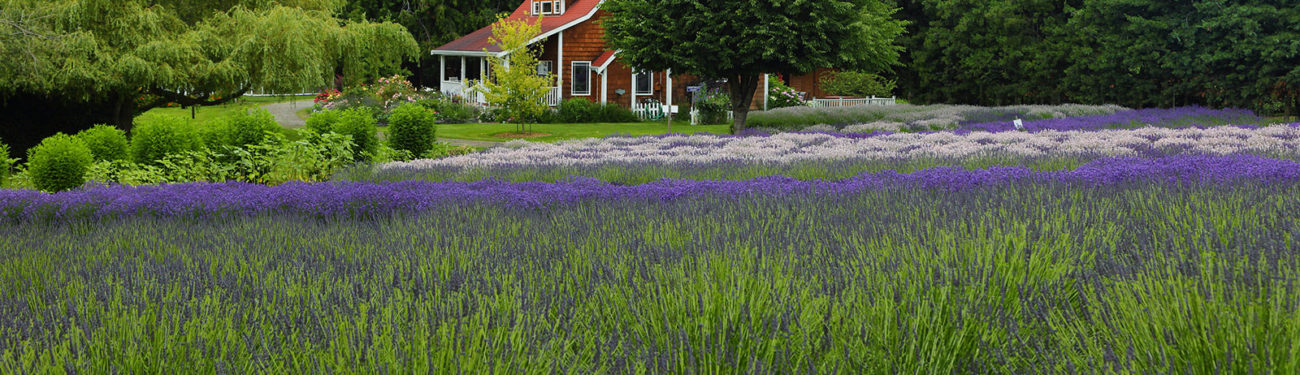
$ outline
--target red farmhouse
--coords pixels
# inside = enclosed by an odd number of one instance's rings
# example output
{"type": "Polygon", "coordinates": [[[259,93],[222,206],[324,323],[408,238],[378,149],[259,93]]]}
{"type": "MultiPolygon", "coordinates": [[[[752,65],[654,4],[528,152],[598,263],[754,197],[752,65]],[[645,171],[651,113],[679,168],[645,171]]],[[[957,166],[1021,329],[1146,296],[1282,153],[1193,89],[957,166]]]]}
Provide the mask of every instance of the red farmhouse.
{"type": "MultiPolygon", "coordinates": [[[[546,100],[553,106],[566,99],[583,98],[597,102],[613,102],[625,107],[653,100],[671,106],[675,98],[680,102],[685,96],[684,77],[665,72],[640,71],[624,64],[618,57],[618,52],[606,46],[600,20],[609,13],[601,9],[602,0],[526,0],[509,16],[510,20],[542,18],[541,32],[531,43],[541,47],[539,74],[556,74],[556,83],[546,100]],[[679,83],[674,87],[674,78],[679,83]]],[[[500,56],[503,51],[488,43],[493,31],[490,25],[433,50],[431,54],[441,56],[440,88],[445,94],[462,96],[471,101],[482,102],[482,97],[466,90],[465,82],[481,80],[488,69],[487,55],[500,56]]],[[[822,96],[816,81],[825,70],[791,78],[791,86],[813,97],[822,96]]],[[[765,95],[756,95],[755,107],[762,108],[765,95]]]]}

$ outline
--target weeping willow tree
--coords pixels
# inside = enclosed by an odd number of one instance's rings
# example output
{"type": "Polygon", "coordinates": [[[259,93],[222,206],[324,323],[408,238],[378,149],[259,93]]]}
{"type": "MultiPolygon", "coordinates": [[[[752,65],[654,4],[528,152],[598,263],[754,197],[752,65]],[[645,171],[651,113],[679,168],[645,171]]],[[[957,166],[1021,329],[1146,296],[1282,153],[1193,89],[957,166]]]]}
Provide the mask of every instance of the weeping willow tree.
{"type": "MultiPolygon", "coordinates": [[[[339,0],[0,0],[0,100],[8,104],[42,102],[70,103],[127,130],[136,114],[171,102],[186,106],[223,104],[253,90],[286,93],[335,85],[339,79],[352,83],[398,71],[402,62],[419,56],[417,43],[405,28],[397,24],[341,20],[335,14],[345,3],[339,0]]],[[[5,123],[1,128],[12,134],[14,123],[5,123]]],[[[89,127],[90,122],[72,127],[89,127]]]]}

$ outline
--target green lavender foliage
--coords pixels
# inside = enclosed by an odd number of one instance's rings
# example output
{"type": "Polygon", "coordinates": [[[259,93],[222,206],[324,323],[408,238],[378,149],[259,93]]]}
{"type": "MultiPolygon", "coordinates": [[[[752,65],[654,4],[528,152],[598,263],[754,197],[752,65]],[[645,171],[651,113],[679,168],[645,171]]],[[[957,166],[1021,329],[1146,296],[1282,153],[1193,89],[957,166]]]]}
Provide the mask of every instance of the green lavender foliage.
{"type": "Polygon", "coordinates": [[[1119,188],[1075,188],[1041,185],[956,192],[881,190],[847,196],[703,197],[662,202],[593,202],[542,209],[509,209],[491,205],[456,205],[428,215],[351,220],[314,220],[275,215],[244,220],[109,220],[67,225],[9,224],[0,231],[0,372],[143,373],[163,368],[180,373],[456,373],[932,373],[1296,373],[1300,370],[1300,252],[1300,186],[1191,187],[1154,184],[1119,188]]]}
{"type": "Polygon", "coordinates": [[[113,161],[126,160],[128,157],[128,140],[125,132],[115,127],[104,125],[96,125],[89,129],[80,132],[75,136],[83,141],[90,149],[96,161],[113,161]]]}
{"type": "Polygon", "coordinates": [[[436,140],[436,125],[437,119],[435,113],[421,105],[409,102],[394,109],[388,119],[388,137],[391,147],[397,150],[402,150],[417,156],[424,155],[430,151],[436,140]]]}
{"type": "Polygon", "coordinates": [[[94,161],[91,149],[79,138],[59,133],[44,140],[38,145],[28,151],[28,160],[27,167],[34,186],[41,191],[54,192],[69,190],[79,187],[86,182],[85,174],[87,170],[94,161]]]}

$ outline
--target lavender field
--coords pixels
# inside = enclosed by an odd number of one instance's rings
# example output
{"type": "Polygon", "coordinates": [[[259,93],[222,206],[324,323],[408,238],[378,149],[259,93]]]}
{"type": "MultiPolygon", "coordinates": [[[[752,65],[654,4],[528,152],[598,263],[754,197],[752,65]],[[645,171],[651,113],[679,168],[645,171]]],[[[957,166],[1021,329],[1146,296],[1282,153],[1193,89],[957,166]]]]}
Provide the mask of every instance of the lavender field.
{"type": "MultiPolygon", "coordinates": [[[[1198,124],[1183,117],[1154,126],[1053,125],[1022,132],[980,129],[933,132],[803,132],[745,136],[612,137],[551,144],[517,144],[472,155],[355,168],[329,183],[265,185],[214,183],[144,186],[91,186],[56,194],[0,189],[0,373],[696,373],[723,374],[809,373],[1300,373],[1300,125],[1198,124]]],[[[1108,121],[1140,115],[1117,111],[1108,121]]]]}

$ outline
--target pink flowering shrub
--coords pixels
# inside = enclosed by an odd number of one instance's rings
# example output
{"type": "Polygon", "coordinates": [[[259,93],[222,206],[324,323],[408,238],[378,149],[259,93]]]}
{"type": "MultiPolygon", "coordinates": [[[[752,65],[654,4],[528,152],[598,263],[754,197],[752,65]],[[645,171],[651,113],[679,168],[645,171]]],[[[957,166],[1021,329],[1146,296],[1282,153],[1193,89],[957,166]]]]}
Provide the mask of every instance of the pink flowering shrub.
{"type": "Polygon", "coordinates": [[[770,86],[768,94],[768,108],[771,109],[801,106],[805,106],[805,93],[796,90],[788,86],[778,78],[775,75],[769,80],[770,86]]]}

